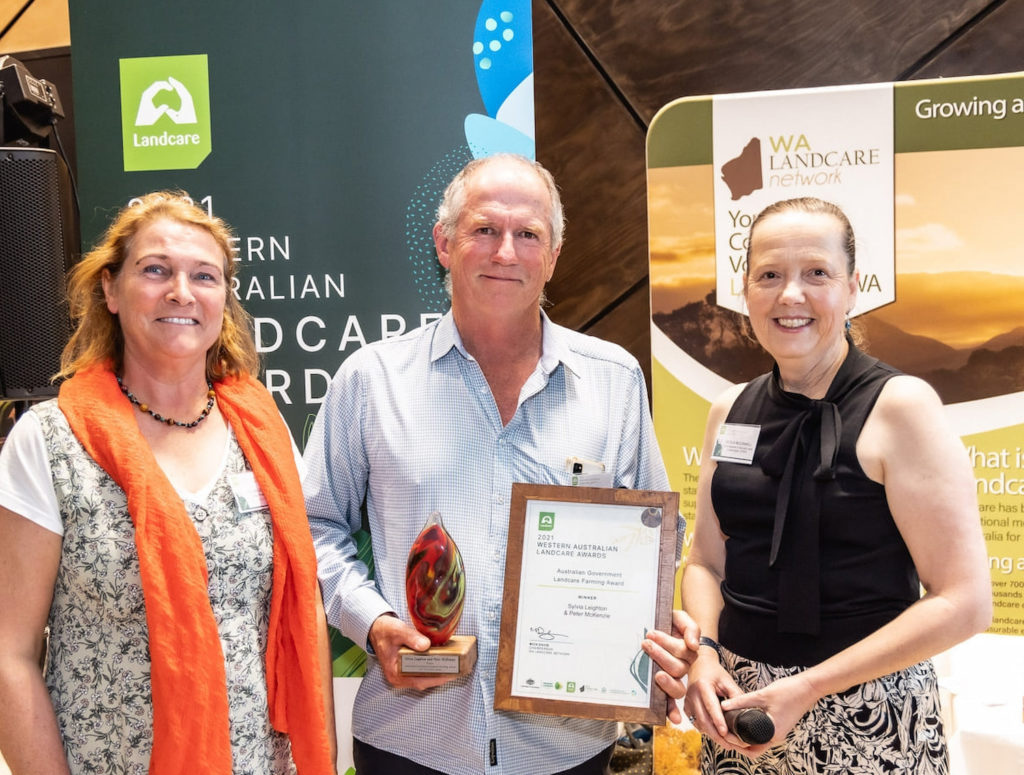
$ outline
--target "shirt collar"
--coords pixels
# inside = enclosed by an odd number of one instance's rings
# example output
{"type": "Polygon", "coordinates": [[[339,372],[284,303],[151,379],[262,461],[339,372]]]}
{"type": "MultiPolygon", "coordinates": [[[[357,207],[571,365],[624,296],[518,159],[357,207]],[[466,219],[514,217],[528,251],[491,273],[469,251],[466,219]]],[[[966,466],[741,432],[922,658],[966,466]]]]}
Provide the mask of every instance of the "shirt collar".
{"type": "MultiPolygon", "coordinates": [[[[569,346],[565,331],[551,321],[544,311],[540,310],[542,325],[542,350],[539,366],[544,375],[551,375],[561,362],[577,377],[581,374],[578,358],[569,346]]],[[[454,347],[465,359],[474,360],[466,349],[454,320],[451,309],[437,323],[431,347],[430,358],[432,363],[447,355],[454,347]]]]}
{"type": "Polygon", "coordinates": [[[430,359],[432,363],[447,355],[452,348],[457,349],[460,354],[467,359],[471,358],[466,350],[455,325],[452,312],[450,308],[437,323],[431,344],[430,359]]]}
{"type": "Polygon", "coordinates": [[[560,362],[577,377],[582,373],[578,357],[570,348],[566,331],[552,322],[545,312],[541,309],[542,327],[542,352],[540,362],[541,368],[545,374],[550,375],[557,367],[560,362]]]}

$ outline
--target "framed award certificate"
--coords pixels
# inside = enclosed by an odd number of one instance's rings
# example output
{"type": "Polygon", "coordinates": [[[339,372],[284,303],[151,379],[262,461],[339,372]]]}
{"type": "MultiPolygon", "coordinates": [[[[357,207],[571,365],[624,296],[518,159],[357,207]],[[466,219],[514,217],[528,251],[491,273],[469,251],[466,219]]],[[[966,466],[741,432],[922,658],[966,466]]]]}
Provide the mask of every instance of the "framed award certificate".
{"type": "Polygon", "coordinates": [[[671,611],[674,589],[678,493],[604,488],[515,484],[512,490],[495,695],[495,709],[656,724],[665,722],[667,697],[653,681],[656,666],[640,646],[651,628],[671,633],[671,611]]]}

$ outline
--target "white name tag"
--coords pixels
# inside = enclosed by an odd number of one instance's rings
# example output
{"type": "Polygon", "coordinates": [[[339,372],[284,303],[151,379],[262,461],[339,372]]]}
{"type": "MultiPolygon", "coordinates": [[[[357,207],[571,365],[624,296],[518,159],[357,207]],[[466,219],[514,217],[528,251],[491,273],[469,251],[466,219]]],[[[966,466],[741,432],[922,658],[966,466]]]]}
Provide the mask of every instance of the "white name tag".
{"type": "Polygon", "coordinates": [[[240,472],[229,476],[229,483],[239,512],[243,514],[259,510],[267,507],[267,502],[255,479],[253,471],[240,472]]]}
{"type": "Polygon", "coordinates": [[[614,478],[612,472],[608,472],[603,462],[586,460],[575,456],[567,459],[565,469],[571,476],[571,485],[576,486],[609,488],[613,486],[614,478]]]}
{"type": "Polygon", "coordinates": [[[724,423],[720,426],[712,453],[712,459],[718,461],[748,464],[752,462],[760,430],[760,425],[736,424],[724,423]]]}

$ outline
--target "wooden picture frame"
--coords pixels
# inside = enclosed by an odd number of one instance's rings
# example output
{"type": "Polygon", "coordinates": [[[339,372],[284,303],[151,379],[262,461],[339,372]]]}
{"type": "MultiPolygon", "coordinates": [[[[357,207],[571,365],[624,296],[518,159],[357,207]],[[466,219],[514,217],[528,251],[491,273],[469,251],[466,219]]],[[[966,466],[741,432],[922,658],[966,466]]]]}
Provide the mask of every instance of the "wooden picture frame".
{"type": "Polygon", "coordinates": [[[656,724],[665,723],[667,698],[652,679],[657,666],[638,646],[648,628],[670,632],[677,548],[678,493],[672,492],[514,483],[512,488],[494,708],[531,713],[656,724]]]}

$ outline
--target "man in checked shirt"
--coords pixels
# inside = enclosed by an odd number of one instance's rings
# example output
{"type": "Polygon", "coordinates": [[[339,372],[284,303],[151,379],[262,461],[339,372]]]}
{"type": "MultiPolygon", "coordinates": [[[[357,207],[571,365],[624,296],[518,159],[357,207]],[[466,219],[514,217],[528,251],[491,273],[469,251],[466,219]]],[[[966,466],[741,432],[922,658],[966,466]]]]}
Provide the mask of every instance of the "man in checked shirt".
{"type": "MultiPolygon", "coordinates": [[[[540,307],[544,286],[552,275],[561,246],[564,219],[557,188],[545,168],[521,156],[499,155],[470,162],[447,187],[433,232],[439,261],[448,272],[452,309],[440,320],[403,336],[366,346],[345,361],[332,383],[306,449],[305,490],[328,621],[371,653],[353,712],[353,753],[359,775],[447,774],[454,775],[598,775],[606,772],[617,730],[614,722],[495,711],[494,693],[511,483],[570,484],[564,462],[572,456],[604,463],[608,486],[668,491],[669,483],[653,432],[642,371],[635,359],[620,347],[553,324],[540,307]],[[478,660],[470,676],[404,677],[398,671],[398,648],[426,649],[429,640],[410,625],[404,590],[407,553],[429,513],[439,510],[464,559],[467,582],[466,604],[458,632],[477,636],[478,660]],[[357,558],[352,533],[361,526],[364,506],[373,540],[375,579],[357,558]]],[[[684,677],[698,647],[698,629],[684,612],[674,611],[672,633],[650,632],[642,646],[658,665],[654,680],[672,699],[684,696],[684,677]]],[[[670,700],[669,717],[681,720],[674,700],[670,700]]]]}

